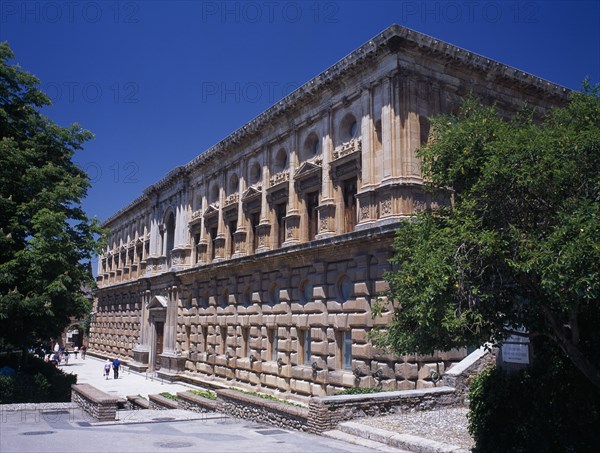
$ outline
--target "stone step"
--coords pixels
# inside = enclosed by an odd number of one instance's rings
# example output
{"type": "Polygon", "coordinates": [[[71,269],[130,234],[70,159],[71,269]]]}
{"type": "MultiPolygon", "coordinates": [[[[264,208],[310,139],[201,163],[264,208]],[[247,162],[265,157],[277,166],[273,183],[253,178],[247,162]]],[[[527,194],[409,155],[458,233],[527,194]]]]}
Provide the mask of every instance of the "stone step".
{"type": "Polygon", "coordinates": [[[219,419],[228,418],[224,415],[219,413],[202,413],[181,409],[165,409],[161,410],[149,409],[144,409],[140,410],[121,410],[117,411],[117,419],[110,421],[93,421],[88,424],[92,426],[117,425],[130,424],[153,423],[163,422],[200,420],[219,419]]]}
{"type": "Polygon", "coordinates": [[[330,430],[322,433],[323,436],[342,441],[365,447],[371,449],[379,451],[391,452],[406,453],[414,453],[407,450],[402,450],[391,447],[387,444],[371,440],[351,434],[338,430],[330,430]]]}
{"type": "Polygon", "coordinates": [[[402,450],[409,451],[415,453],[467,453],[470,451],[460,447],[412,435],[393,432],[368,426],[358,423],[349,421],[338,424],[338,430],[346,434],[376,442],[402,450]]]}

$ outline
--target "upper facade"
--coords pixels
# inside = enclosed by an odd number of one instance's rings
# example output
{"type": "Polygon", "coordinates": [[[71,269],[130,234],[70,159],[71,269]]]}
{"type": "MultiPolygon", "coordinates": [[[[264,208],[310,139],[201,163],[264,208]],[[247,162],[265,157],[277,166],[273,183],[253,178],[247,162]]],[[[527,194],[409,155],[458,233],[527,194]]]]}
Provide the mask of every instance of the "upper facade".
{"type": "Polygon", "coordinates": [[[231,260],[346,234],[368,234],[371,229],[395,224],[416,211],[445,200],[435,200],[421,190],[423,181],[415,150],[428,140],[430,116],[456,111],[462,97],[471,92],[486,103],[496,103],[508,116],[526,103],[542,110],[565,102],[568,89],[398,25],[393,25],[190,162],[173,170],[134,201],[104,222],[110,233],[107,245],[98,262],[98,286],[105,288],[155,276],[231,260]]]}

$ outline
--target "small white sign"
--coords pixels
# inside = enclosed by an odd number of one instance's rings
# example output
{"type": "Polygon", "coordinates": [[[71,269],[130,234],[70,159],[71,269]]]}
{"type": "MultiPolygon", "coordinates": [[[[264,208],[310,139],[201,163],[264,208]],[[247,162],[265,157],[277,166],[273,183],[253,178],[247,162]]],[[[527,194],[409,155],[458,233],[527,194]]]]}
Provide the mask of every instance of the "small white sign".
{"type": "MultiPolygon", "coordinates": [[[[522,341],[518,343],[504,343],[502,346],[502,360],[509,363],[528,364],[530,363],[529,356],[529,346],[528,342],[522,341]]],[[[526,339],[521,337],[521,340],[528,340],[526,339]]]]}

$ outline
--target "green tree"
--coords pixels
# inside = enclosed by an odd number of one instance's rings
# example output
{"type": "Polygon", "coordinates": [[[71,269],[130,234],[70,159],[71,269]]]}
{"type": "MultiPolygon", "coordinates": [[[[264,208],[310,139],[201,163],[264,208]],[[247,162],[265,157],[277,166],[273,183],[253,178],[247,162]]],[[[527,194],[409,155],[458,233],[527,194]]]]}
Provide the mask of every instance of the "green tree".
{"type": "Polygon", "coordinates": [[[58,336],[68,324],[70,316],[82,316],[89,308],[81,289],[83,285],[93,283],[89,267],[90,258],[97,250],[96,236],[100,231],[96,221],[88,219],[81,206],[81,200],[87,193],[89,178],[72,160],[73,155],[93,135],[75,124],[63,129],[39,113],[42,107],[50,105],[50,99],[38,89],[39,80],[16,65],[8,64],[14,56],[7,43],[0,43],[0,348],[28,348],[36,342],[58,336]]]}
{"type": "Polygon", "coordinates": [[[431,190],[448,194],[452,200],[452,208],[441,208],[420,213],[398,230],[394,245],[393,269],[386,277],[390,287],[387,297],[397,303],[392,323],[385,329],[374,333],[374,341],[399,353],[426,353],[488,342],[498,344],[521,325],[533,334],[545,336],[556,344],[582,374],[600,390],[600,109],[599,88],[585,83],[583,92],[572,93],[566,106],[554,109],[541,119],[526,109],[508,121],[493,107],[483,106],[474,98],[467,99],[456,116],[443,116],[432,119],[432,138],[419,152],[423,174],[431,190]]]}

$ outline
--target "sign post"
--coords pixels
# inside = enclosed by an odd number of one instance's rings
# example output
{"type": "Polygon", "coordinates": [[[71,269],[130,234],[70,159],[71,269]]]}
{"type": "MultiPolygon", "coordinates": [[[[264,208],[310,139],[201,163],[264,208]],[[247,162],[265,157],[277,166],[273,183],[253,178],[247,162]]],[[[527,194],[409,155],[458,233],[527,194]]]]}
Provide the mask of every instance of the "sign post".
{"type": "MultiPolygon", "coordinates": [[[[501,363],[504,368],[513,369],[518,369],[526,367],[530,364],[530,341],[528,336],[516,335],[510,335],[502,345],[501,350],[501,363]]],[[[526,329],[517,329],[518,332],[527,335],[526,329]]]]}

